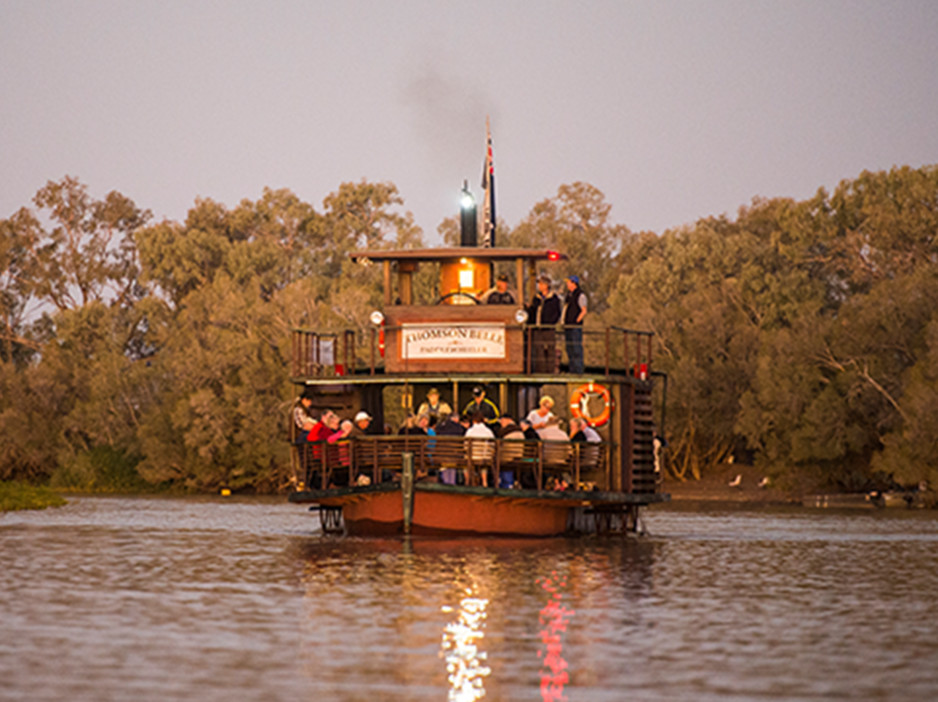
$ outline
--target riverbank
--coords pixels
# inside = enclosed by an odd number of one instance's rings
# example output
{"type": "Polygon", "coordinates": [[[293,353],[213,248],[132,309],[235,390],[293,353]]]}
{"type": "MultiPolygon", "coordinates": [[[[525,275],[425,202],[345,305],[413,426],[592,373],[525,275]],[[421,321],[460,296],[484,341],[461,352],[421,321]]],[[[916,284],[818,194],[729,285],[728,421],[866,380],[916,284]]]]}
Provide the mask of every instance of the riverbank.
{"type": "Polygon", "coordinates": [[[672,501],[703,501],[763,504],[783,504],[800,503],[800,497],[794,496],[787,491],[779,488],[770,481],[764,483],[766,476],[753,466],[722,464],[709,472],[700,480],[679,481],[667,475],[661,491],[671,495],[672,501]]]}
{"type": "Polygon", "coordinates": [[[30,509],[44,509],[48,507],[55,507],[64,505],[67,501],[60,495],[47,487],[33,486],[24,483],[8,481],[10,482],[0,482],[0,512],[30,509]]]}

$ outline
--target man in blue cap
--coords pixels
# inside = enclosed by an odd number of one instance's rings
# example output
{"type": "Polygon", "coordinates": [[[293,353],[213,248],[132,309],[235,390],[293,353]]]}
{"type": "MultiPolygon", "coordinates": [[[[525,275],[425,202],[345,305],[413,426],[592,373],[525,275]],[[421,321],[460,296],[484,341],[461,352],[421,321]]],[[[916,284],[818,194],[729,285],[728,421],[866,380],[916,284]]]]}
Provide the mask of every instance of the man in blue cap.
{"type": "Polygon", "coordinates": [[[580,280],[577,275],[571,275],[564,280],[568,289],[564,299],[563,320],[567,354],[568,358],[569,372],[575,374],[580,374],[584,373],[583,350],[583,335],[582,324],[587,312],[587,298],[579,286],[580,280]]]}

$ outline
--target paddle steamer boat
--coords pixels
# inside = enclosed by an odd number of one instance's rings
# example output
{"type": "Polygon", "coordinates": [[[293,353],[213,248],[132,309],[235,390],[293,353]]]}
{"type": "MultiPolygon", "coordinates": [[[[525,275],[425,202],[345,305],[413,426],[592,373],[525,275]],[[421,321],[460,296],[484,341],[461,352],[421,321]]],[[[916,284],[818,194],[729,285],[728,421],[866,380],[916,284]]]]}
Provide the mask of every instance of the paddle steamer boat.
{"type": "Polygon", "coordinates": [[[296,484],[288,499],[318,508],[323,530],[359,534],[393,534],[550,536],[568,533],[624,533],[638,530],[641,507],[669,499],[660,493],[653,438],[665,430],[653,415],[656,389],[666,390],[665,377],[652,371],[652,333],[619,328],[587,329],[583,336],[584,371],[571,373],[566,357],[563,328],[531,325],[523,305],[481,304],[479,295],[490,287],[496,269],[513,274],[517,302],[533,299],[538,265],[567,258],[549,250],[462,246],[453,248],[361,251],[352,255],[354,262],[383,268],[384,308],[372,314],[373,327],[365,331],[293,331],[292,382],[312,400],[312,414],[330,409],[349,419],[362,410],[372,416],[375,433],[333,443],[293,443],[292,458],[296,484]],[[501,412],[519,421],[537,406],[542,394],[555,399],[554,413],[566,420],[581,416],[599,433],[600,443],[385,434],[381,431],[418,406],[432,387],[458,412],[470,402],[476,386],[484,387],[501,412]],[[434,280],[434,299],[418,300],[418,288],[430,287],[416,276],[422,268],[434,280]]]}

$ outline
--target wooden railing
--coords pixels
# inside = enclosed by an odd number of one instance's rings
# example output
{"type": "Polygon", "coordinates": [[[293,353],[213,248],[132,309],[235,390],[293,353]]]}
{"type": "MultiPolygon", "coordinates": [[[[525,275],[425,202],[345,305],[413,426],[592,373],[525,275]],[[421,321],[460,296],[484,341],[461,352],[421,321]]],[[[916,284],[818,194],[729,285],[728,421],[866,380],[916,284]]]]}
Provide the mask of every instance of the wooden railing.
{"type": "Polygon", "coordinates": [[[555,489],[555,483],[565,481],[570,489],[610,491],[617,482],[612,474],[612,443],[597,443],[470,438],[466,437],[409,435],[360,437],[331,444],[323,442],[294,445],[299,477],[304,487],[312,490],[399,481],[403,452],[413,453],[417,478],[452,484],[508,488],[515,487],[538,490],[555,489]]]}

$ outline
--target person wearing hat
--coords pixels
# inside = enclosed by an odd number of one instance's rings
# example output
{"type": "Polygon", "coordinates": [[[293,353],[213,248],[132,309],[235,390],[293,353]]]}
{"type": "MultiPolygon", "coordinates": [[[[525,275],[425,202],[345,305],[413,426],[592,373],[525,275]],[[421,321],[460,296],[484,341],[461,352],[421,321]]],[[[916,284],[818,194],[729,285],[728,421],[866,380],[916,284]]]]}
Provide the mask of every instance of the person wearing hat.
{"type": "Polygon", "coordinates": [[[446,402],[441,400],[439,391],[435,388],[431,388],[427,393],[426,400],[418,407],[417,416],[425,414],[438,421],[443,414],[452,415],[452,409],[446,402]]]}
{"type": "Polygon", "coordinates": [[[576,275],[571,275],[565,279],[567,290],[564,300],[563,320],[569,371],[570,373],[579,374],[584,373],[583,350],[583,335],[582,324],[587,312],[587,298],[580,288],[580,278],[576,275]]]}
{"type": "Polygon", "coordinates": [[[497,277],[495,288],[489,290],[484,296],[486,304],[515,304],[514,294],[509,291],[509,277],[505,274],[501,274],[497,277]]]}
{"type": "Polygon", "coordinates": [[[562,310],[562,304],[559,296],[551,290],[551,278],[543,273],[537,280],[537,290],[531,304],[527,310],[529,323],[537,327],[531,330],[530,341],[532,348],[531,358],[533,371],[551,373],[556,372],[556,366],[555,329],[547,328],[555,325],[560,321],[562,310]]]}
{"type": "Polygon", "coordinates": [[[358,437],[365,436],[369,434],[368,430],[372,422],[372,418],[366,411],[362,410],[357,413],[354,418],[354,425],[351,431],[350,437],[358,437]]]}
{"type": "Polygon", "coordinates": [[[464,409],[462,414],[471,417],[476,413],[481,413],[486,424],[490,426],[497,424],[500,412],[496,404],[487,398],[485,390],[482,386],[475,386],[472,392],[473,398],[464,409]]]}

